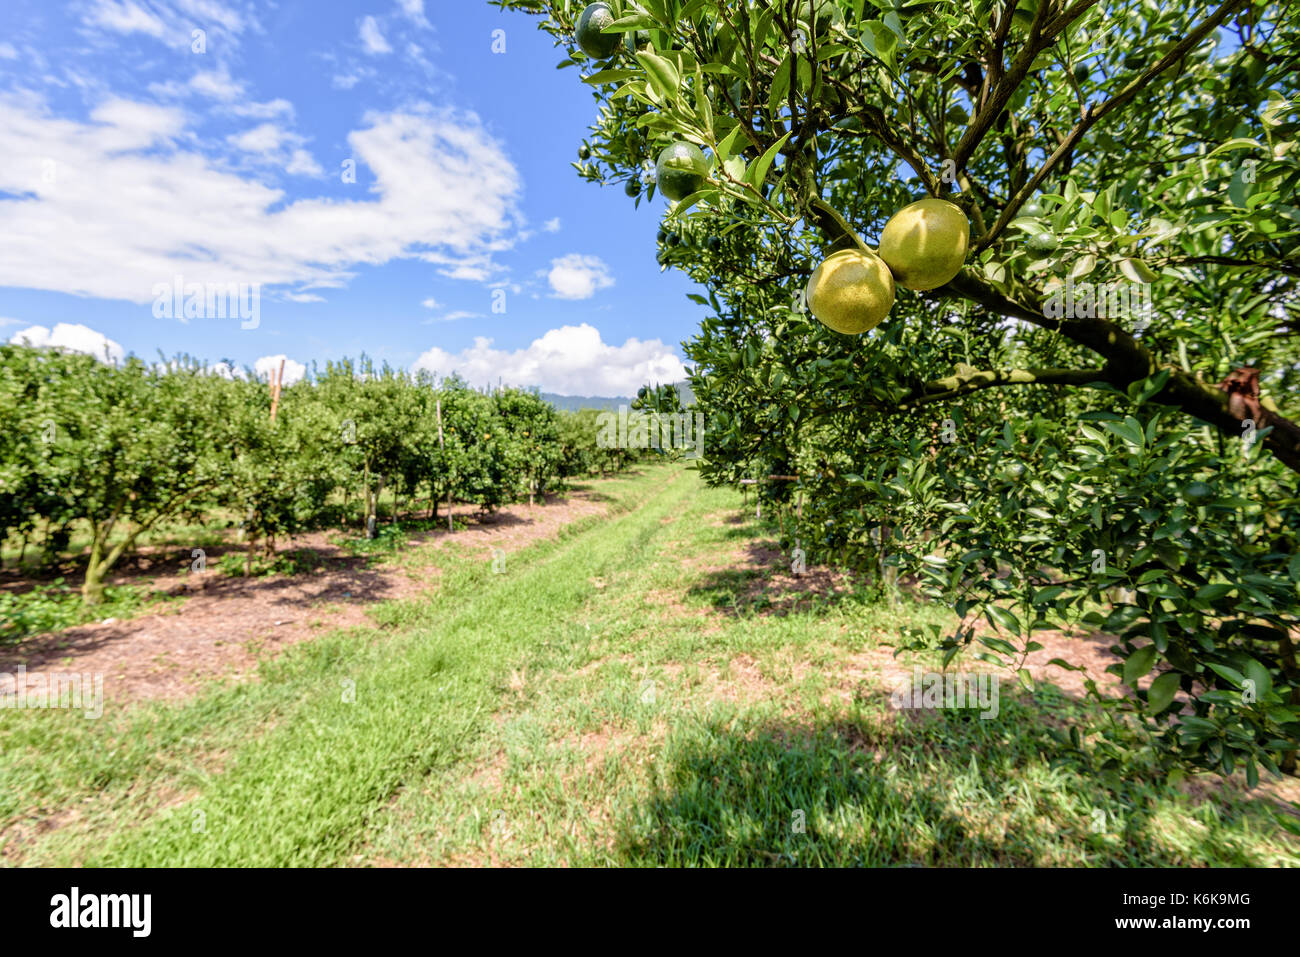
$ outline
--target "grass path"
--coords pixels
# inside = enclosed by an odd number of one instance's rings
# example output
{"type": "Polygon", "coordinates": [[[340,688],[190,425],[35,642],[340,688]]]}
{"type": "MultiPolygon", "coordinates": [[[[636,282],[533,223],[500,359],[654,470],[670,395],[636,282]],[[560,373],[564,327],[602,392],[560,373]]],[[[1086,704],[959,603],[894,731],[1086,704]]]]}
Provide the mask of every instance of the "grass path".
{"type": "Polygon", "coordinates": [[[445,568],[433,600],[390,602],[373,609],[374,627],[349,629],[293,649],[252,684],[220,688],[182,705],[151,706],[91,721],[60,712],[0,712],[0,851],[9,861],[106,865],[605,864],[637,865],[1298,864],[1300,853],[1282,815],[1230,793],[1198,802],[1161,785],[1096,779],[1075,765],[1049,762],[1051,727],[1084,712],[1050,687],[1003,698],[999,720],[982,721],[967,712],[939,712],[919,720],[888,709],[889,676],[901,669],[885,646],[903,624],[940,612],[906,605],[890,610],[847,595],[789,616],[759,614],[739,600],[763,573],[736,561],[762,532],[737,516],[737,495],[703,488],[689,470],[667,467],[600,484],[614,510],[508,556],[502,575],[476,555],[445,568]]]}

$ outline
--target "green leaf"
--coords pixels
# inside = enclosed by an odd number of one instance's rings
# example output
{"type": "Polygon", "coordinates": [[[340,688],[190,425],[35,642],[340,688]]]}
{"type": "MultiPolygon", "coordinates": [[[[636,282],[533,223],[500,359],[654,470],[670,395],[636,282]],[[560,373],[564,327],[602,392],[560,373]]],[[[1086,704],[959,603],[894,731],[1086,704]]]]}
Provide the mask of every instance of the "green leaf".
{"type": "Polygon", "coordinates": [[[791,136],[792,131],[786,133],[766,150],[763,154],[750,168],[747,174],[747,181],[757,188],[761,188],[775,157],[791,136]]]}
{"type": "Polygon", "coordinates": [[[1223,583],[1212,583],[1201,587],[1195,594],[1195,599],[1212,602],[1227,596],[1234,590],[1235,586],[1223,583]]]}
{"type": "Polygon", "coordinates": [[[779,112],[781,104],[789,90],[791,80],[792,62],[792,53],[787,53],[773,76],[767,104],[769,112],[775,114],[779,112]]]}
{"type": "Polygon", "coordinates": [[[1151,711],[1157,713],[1165,709],[1173,700],[1180,686],[1180,675],[1176,672],[1165,672],[1154,679],[1148,691],[1148,706],[1151,711]]]}
{"type": "Polygon", "coordinates": [[[670,101],[674,98],[680,85],[680,76],[675,65],[666,59],[653,53],[636,53],[636,58],[642,65],[651,83],[663,99],[670,101]]]}
{"type": "Polygon", "coordinates": [[[1078,279],[1091,273],[1095,267],[1097,262],[1096,256],[1092,254],[1087,254],[1077,261],[1069,274],[1071,278],[1078,279]]]}
{"type": "Polygon", "coordinates": [[[1212,157],[1222,152],[1239,149],[1265,149],[1258,141],[1248,138],[1234,138],[1225,142],[1209,153],[1207,158],[1212,157]]]}
{"type": "Polygon", "coordinates": [[[1136,688],[1138,680],[1149,672],[1155,661],[1157,653],[1154,645],[1146,645],[1133,652],[1125,661],[1123,669],[1123,682],[1136,688]]]}
{"type": "Polygon", "coordinates": [[[639,71],[624,68],[603,70],[583,78],[583,82],[594,85],[610,84],[622,81],[634,77],[641,76],[639,71]]]}
{"type": "Polygon", "coordinates": [[[1017,652],[1016,648],[1006,640],[992,636],[981,636],[979,640],[984,645],[1008,656],[1016,656],[1017,652]]]}
{"type": "Polygon", "coordinates": [[[735,148],[735,143],[741,132],[741,128],[738,124],[723,139],[716,147],[714,151],[714,155],[719,163],[724,163],[731,158],[735,148]]]}
{"type": "Polygon", "coordinates": [[[1116,435],[1131,445],[1141,448],[1145,445],[1145,432],[1135,418],[1129,416],[1122,422],[1105,421],[1101,423],[1104,428],[1116,435]]]}
{"type": "Polygon", "coordinates": [[[1256,698],[1260,700],[1272,690],[1272,679],[1268,670],[1258,660],[1251,658],[1246,663],[1244,667],[1244,676],[1254,682],[1256,698]]]}
{"type": "Polygon", "coordinates": [[[1159,276],[1143,260],[1136,258],[1128,258],[1120,261],[1119,266],[1124,276],[1134,282],[1145,283],[1154,282],[1159,276]]]}
{"type": "Polygon", "coordinates": [[[1208,662],[1209,667],[1234,686],[1238,688],[1241,688],[1245,679],[1241,673],[1229,666],[1221,664],[1217,662],[1208,662]]]}
{"type": "Polygon", "coordinates": [[[1014,634],[1019,635],[1021,631],[1021,623],[1015,614],[1010,611],[999,606],[991,605],[986,610],[986,615],[990,622],[1014,634]]]}
{"type": "Polygon", "coordinates": [[[637,12],[614,20],[600,32],[605,33],[624,33],[642,29],[654,29],[660,26],[659,22],[648,14],[637,12]]]}

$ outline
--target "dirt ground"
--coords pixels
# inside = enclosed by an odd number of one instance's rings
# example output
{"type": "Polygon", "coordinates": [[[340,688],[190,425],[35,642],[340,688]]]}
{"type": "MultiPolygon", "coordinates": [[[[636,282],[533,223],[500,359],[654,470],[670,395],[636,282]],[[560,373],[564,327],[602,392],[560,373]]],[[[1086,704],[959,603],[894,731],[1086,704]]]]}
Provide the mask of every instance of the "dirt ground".
{"type": "MultiPolygon", "coordinates": [[[[213,679],[252,680],[261,660],[329,629],[368,624],[367,608],[379,601],[412,598],[429,589],[439,574],[436,555],[411,563],[373,563],[334,544],[340,532],[309,533],[281,543],[281,551],[305,549],[315,553],[321,564],[310,573],[247,578],[227,576],[214,567],[224,549],[208,549],[206,572],[190,575],[187,563],[169,562],[170,554],[148,551],[109,582],[116,585],[149,581],[157,593],[183,595],[178,601],[158,605],[156,611],[124,620],[108,619],[25,640],[17,646],[0,650],[0,672],[15,674],[17,666],[26,666],[29,685],[37,675],[55,672],[103,675],[105,699],[119,706],[140,701],[185,698],[213,679]],[[183,564],[185,573],[170,571],[183,564]]],[[[457,523],[469,526],[450,534],[446,529],[410,534],[408,548],[437,551],[449,543],[482,551],[484,562],[491,561],[497,547],[508,554],[538,540],[553,537],[566,524],[606,510],[597,492],[577,489],[563,498],[553,496],[531,507],[525,502],[482,515],[475,505],[458,506],[452,510],[457,523]]]]}

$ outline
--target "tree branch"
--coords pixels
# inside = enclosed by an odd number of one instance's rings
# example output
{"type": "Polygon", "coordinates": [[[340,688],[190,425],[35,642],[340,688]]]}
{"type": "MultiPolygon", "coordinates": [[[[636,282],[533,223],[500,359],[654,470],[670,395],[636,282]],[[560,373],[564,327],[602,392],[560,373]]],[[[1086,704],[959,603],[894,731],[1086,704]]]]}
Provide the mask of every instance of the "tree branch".
{"type": "MultiPolygon", "coordinates": [[[[973,251],[978,252],[988,246],[998,237],[1018,211],[1062,158],[1069,154],[1087,131],[1107,114],[1126,105],[1157,75],[1183,57],[1185,53],[1235,11],[1246,4],[1249,0],[1227,0],[1218,10],[1194,29],[1152,67],[1096,109],[1089,107],[1086,113],[1027,183],[1020,189],[1006,206],[991,229],[975,244],[973,251]]],[[[960,169],[969,153],[956,160],[960,169]]],[[[963,139],[963,146],[973,130],[963,139]]]]}
{"type": "Polygon", "coordinates": [[[927,382],[908,393],[899,403],[902,408],[918,406],[951,399],[985,389],[1016,385],[1049,384],[1082,386],[1105,381],[1105,370],[1100,368],[1082,369],[1056,368],[1037,369],[985,370],[956,374],[927,382]]]}
{"type": "MultiPolygon", "coordinates": [[[[1105,319],[1055,319],[1044,316],[1040,302],[1037,310],[1011,299],[967,268],[947,285],[930,293],[941,297],[955,295],[980,304],[1000,315],[1019,318],[1044,328],[1056,331],[1106,359],[1099,380],[1121,389],[1156,372],[1161,367],[1154,355],[1124,329],[1105,319]]],[[[1217,386],[1206,383],[1182,369],[1170,367],[1170,377],[1163,390],[1152,399],[1173,406],[1217,429],[1226,436],[1240,438],[1243,433],[1242,424],[1250,414],[1230,407],[1228,393],[1217,386]]],[[[1300,426],[1282,416],[1273,403],[1261,398],[1263,410],[1256,425],[1259,429],[1272,428],[1261,442],[1277,459],[1294,472],[1300,474],[1300,426]]]]}

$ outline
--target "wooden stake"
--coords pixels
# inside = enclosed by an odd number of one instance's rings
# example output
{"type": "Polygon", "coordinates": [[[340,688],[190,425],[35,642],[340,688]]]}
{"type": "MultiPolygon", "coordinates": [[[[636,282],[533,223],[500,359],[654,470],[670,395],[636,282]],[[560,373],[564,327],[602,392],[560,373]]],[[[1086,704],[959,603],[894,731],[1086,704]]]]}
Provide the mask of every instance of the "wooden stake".
{"type": "Polygon", "coordinates": [[[284,368],[286,360],[282,359],[277,373],[272,378],[271,386],[272,400],[270,414],[270,420],[273,424],[276,420],[283,379],[284,368]]]}
{"type": "MultiPolygon", "coordinates": [[[[440,399],[436,399],[436,411],[440,451],[445,451],[442,416],[441,412],[440,399]]],[[[447,506],[448,516],[448,531],[453,533],[454,529],[452,514],[452,491],[450,482],[449,481],[447,506]]]]}

